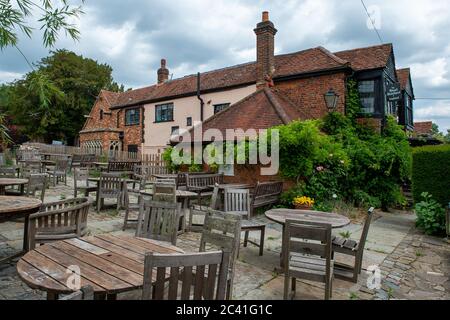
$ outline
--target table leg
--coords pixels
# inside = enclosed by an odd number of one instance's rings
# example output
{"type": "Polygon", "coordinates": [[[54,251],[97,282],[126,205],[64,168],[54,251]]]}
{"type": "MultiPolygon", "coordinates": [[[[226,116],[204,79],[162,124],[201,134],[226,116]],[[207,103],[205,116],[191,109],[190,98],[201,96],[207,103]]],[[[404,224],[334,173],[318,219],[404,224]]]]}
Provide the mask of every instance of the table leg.
{"type": "Polygon", "coordinates": [[[54,301],[58,300],[59,296],[57,293],[49,292],[47,292],[47,300],[50,301],[54,301]]]}
{"type": "Polygon", "coordinates": [[[0,195],[4,196],[6,194],[6,190],[5,186],[0,186],[0,195]]]}
{"type": "Polygon", "coordinates": [[[25,217],[24,229],[23,244],[23,252],[26,253],[29,251],[29,226],[30,216],[26,216],[28,217],[25,217]]]}
{"type": "Polygon", "coordinates": [[[20,188],[20,193],[22,197],[25,193],[25,185],[21,185],[20,188]]]}

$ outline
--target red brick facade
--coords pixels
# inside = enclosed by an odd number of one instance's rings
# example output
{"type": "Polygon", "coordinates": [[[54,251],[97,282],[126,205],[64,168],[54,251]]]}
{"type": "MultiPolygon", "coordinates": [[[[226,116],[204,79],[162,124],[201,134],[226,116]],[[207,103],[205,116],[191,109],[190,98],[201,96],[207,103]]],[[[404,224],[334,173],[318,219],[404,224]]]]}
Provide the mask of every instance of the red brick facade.
{"type": "Polygon", "coordinates": [[[142,151],[143,133],[144,128],[142,124],[143,122],[143,109],[138,107],[115,110],[110,109],[118,94],[105,91],[102,91],[99,96],[83,129],[80,133],[80,145],[83,147],[92,147],[97,145],[100,140],[102,150],[107,151],[114,147],[116,151],[128,151],[129,145],[137,145],[138,151],[142,151]],[[136,108],[140,109],[140,125],[125,126],[125,115],[127,110],[136,108]]]}
{"type": "Polygon", "coordinates": [[[302,120],[311,119],[319,119],[327,115],[329,111],[325,101],[324,95],[331,89],[335,91],[339,97],[336,111],[343,113],[345,113],[346,81],[346,73],[338,73],[335,74],[319,76],[276,83],[275,88],[281,93],[286,95],[293,104],[299,108],[304,116],[302,120]]]}

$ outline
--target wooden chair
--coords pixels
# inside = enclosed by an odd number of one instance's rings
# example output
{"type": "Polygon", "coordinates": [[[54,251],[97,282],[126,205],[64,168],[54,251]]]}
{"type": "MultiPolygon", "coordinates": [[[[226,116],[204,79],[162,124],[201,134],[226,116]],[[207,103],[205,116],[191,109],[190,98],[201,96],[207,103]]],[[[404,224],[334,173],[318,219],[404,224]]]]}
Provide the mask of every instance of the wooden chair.
{"type": "Polygon", "coordinates": [[[227,282],[230,253],[228,252],[216,251],[218,252],[198,253],[188,254],[166,255],[152,253],[148,253],[145,258],[144,280],[142,300],[175,300],[179,299],[184,300],[226,300],[226,286],[227,282]],[[168,288],[166,291],[167,268],[170,272],[168,288]],[[156,276],[154,276],[154,268],[156,272],[156,276]]]}
{"type": "Polygon", "coordinates": [[[130,218],[130,214],[133,212],[137,212],[139,218],[139,211],[141,206],[141,202],[143,199],[143,197],[138,190],[126,190],[125,203],[125,211],[124,222],[123,231],[127,230],[129,223],[134,224],[138,223],[138,219],[130,218]],[[135,202],[131,201],[132,197],[137,201],[135,202]]]}
{"type": "Polygon", "coordinates": [[[124,189],[124,183],[120,173],[102,173],[100,179],[98,188],[97,201],[97,213],[103,208],[105,199],[116,199],[117,203],[117,211],[121,207],[124,189]]]}
{"type": "Polygon", "coordinates": [[[343,280],[347,280],[352,282],[357,283],[359,275],[362,270],[362,265],[365,246],[370,226],[373,216],[374,208],[370,208],[364,225],[360,240],[359,242],[349,239],[344,239],[333,235],[332,242],[333,257],[335,253],[343,254],[354,257],[354,264],[353,266],[335,262],[335,277],[343,280]]]}
{"type": "Polygon", "coordinates": [[[56,187],[56,186],[59,181],[64,181],[65,185],[67,185],[67,175],[70,168],[70,160],[56,160],[56,164],[54,168],[48,169],[47,172],[49,175],[53,180],[53,186],[56,187]]]}
{"type": "Polygon", "coordinates": [[[29,181],[27,186],[26,195],[28,196],[32,195],[34,198],[36,195],[36,191],[40,191],[40,198],[42,202],[44,202],[46,189],[47,189],[48,179],[48,175],[46,174],[31,174],[28,178],[29,181]]]}
{"type": "Polygon", "coordinates": [[[260,223],[251,219],[251,209],[250,190],[246,189],[226,189],[224,196],[224,204],[225,212],[229,212],[242,215],[243,216],[242,227],[242,231],[245,232],[244,243],[244,247],[247,247],[249,242],[250,243],[260,248],[259,255],[263,256],[264,251],[265,229],[266,228],[265,224],[260,223]],[[260,232],[260,242],[258,243],[249,240],[249,236],[250,232],[260,232]]]}
{"type": "Polygon", "coordinates": [[[94,290],[92,286],[85,286],[78,291],[72,294],[66,296],[59,299],[61,301],[71,301],[90,300],[94,300],[94,290]]]}
{"type": "Polygon", "coordinates": [[[199,252],[206,252],[206,246],[214,246],[214,249],[218,249],[230,252],[229,276],[227,283],[227,300],[232,298],[235,266],[235,262],[237,259],[240,245],[241,223],[242,219],[240,215],[213,210],[209,210],[206,216],[201,238],[199,252]]]}
{"type": "Polygon", "coordinates": [[[251,214],[253,215],[256,208],[266,207],[267,206],[276,204],[279,202],[281,195],[283,191],[283,182],[264,182],[262,183],[258,182],[251,198],[251,214]]]}
{"type": "Polygon", "coordinates": [[[331,225],[326,224],[308,223],[292,220],[286,220],[284,236],[284,246],[282,249],[284,253],[285,278],[284,289],[284,299],[287,300],[289,295],[289,283],[291,279],[291,299],[295,298],[296,292],[296,283],[297,279],[302,279],[312,281],[325,283],[325,300],[331,299],[332,295],[333,268],[331,234],[331,225]]]}
{"type": "Polygon", "coordinates": [[[157,181],[153,186],[153,200],[155,201],[164,202],[175,203],[177,202],[176,191],[176,184],[174,180],[169,179],[167,180],[157,180],[157,181]]]}
{"type": "Polygon", "coordinates": [[[81,168],[74,168],[74,198],[77,198],[78,194],[78,191],[81,191],[85,197],[89,197],[90,193],[98,191],[97,190],[97,186],[91,185],[90,187],[89,176],[89,169],[81,168]]]}
{"type": "Polygon", "coordinates": [[[177,236],[178,206],[176,203],[159,202],[155,201],[142,200],[140,205],[141,207],[139,211],[138,224],[136,232],[136,237],[140,237],[145,238],[169,242],[176,246],[177,236]]]}
{"type": "Polygon", "coordinates": [[[21,177],[23,178],[27,178],[32,174],[38,174],[42,173],[42,166],[40,162],[27,162],[21,166],[21,177]]]}
{"type": "Polygon", "coordinates": [[[191,232],[202,232],[204,224],[194,223],[194,217],[200,217],[205,218],[208,213],[208,210],[218,210],[219,189],[217,185],[214,189],[212,194],[210,206],[193,205],[190,209],[189,222],[188,226],[188,230],[191,232]]]}
{"type": "Polygon", "coordinates": [[[35,248],[37,244],[41,244],[68,239],[83,237],[87,234],[87,222],[89,210],[91,203],[88,198],[80,198],[41,205],[40,212],[30,216],[29,238],[31,250],[35,248]]]}
{"type": "Polygon", "coordinates": [[[17,178],[17,172],[16,168],[0,167],[0,178],[13,178],[11,179],[17,178]]]}
{"type": "Polygon", "coordinates": [[[198,204],[202,206],[202,199],[206,197],[210,197],[212,194],[213,186],[217,184],[224,184],[224,174],[187,174],[186,177],[187,190],[193,192],[197,193],[198,197],[198,204]]]}

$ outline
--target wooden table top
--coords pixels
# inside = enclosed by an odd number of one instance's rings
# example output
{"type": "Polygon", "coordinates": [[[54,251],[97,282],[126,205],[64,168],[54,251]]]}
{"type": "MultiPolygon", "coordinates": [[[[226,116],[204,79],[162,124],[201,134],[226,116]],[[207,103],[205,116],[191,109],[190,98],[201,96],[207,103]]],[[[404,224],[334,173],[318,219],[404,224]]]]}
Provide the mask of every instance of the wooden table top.
{"type": "MultiPolygon", "coordinates": [[[[176,197],[185,198],[193,198],[198,196],[197,193],[191,192],[192,191],[180,190],[176,190],[176,197]]],[[[145,196],[145,195],[152,196],[153,194],[153,190],[151,189],[147,189],[149,190],[144,190],[140,192],[141,194],[145,196]]]]}
{"type": "Polygon", "coordinates": [[[158,179],[177,179],[178,177],[178,175],[176,174],[152,174],[152,176],[158,179]]]}
{"type": "Polygon", "coordinates": [[[91,285],[96,293],[116,294],[141,288],[143,284],[144,262],[146,253],[151,252],[169,254],[184,253],[182,250],[167,243],[128,236],[99,235],[94,237],[67,240],[48,244],[35,249],[24,256],[17,264],[17,270],[21,279],[32,288],[55,294],[64,294],[76,291],[68,287],[68,280],[73,274],[67,271],[69,267],[76,266],[80,267],[81,281],[81,286],[91,285]]]}
{"type": "Polygon", "coordinates": [[[265,213],[266,217],[270,220],[284,225],[287,220],[297,220],[305,222],[324,223],[331,224],[333,228],[341,228],[349,225],[351,221],[346,217],[335,213],[331,213],[323,212],[302,210],[286,209],[273,209],[265,213]]]}
{"type": "MultiPolygon", "coordinates": [[[[91,182],[97,182],[97,184],[100,180],[100,178],[98,177],[94,177],[87,179],[91,182]]],[[[133,179],[129,179],[121,178],[125,181],[123,182],[129,183],[133,183],[134,181],[133,179]]]]}
{"type": "Polygon", "coordinates": [[[0,221],[12,216],[16,216],[22,214],[26,214],[30,213],[31,214],[37,212],[40,208],[42,204],[41,200],[31,198],[23,197],[0,196],[0,221]]]}
{"type": "Polygon", "coordinates": [[[23,185],[28,184],[29,180],[27,179],[6,178],[0,178],[0,186],[6,186],[23,185]]]}

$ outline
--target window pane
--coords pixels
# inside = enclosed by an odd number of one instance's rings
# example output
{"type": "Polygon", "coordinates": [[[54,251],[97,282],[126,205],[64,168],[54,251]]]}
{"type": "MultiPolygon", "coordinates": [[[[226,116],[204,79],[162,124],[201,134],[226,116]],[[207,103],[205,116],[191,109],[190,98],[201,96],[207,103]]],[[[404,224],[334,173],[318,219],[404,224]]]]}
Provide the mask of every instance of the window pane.
{"type": "Polygon", "coordinates": [[[160,105],[156,106],[156,122],[160,122],[173,121],[173,104],[163,104],[165,105],[160,105]]]}
{"type": "Polygon", "coordinates": [[[214,105],[214,114],[218,113],[227,108],[230,106],[230,103],[226,103],[224,104],[220,104],[214,105]]]}
{"type": "Polygon", "coordinates": [[[375,111],[375,98],[373,97],[368,97],[366,98],[361,98],[362,108],[362,112],[365,113],[374,113],[375,111]]]}
{"type": "Polygon", "coordinates": [[[128,125],[138,125],[140,122],[140,110],[138,109],[130,109],[132,110],[127,110],[125,114],[125,124],[128,125]]]}
{"type": "Polygon", "coordinates": [[[375,82],[374,80],[370,80],[368,81],[363,81],[359,82],[359,92],[362,93],[374,93],[375,89],[375,82]]]}

